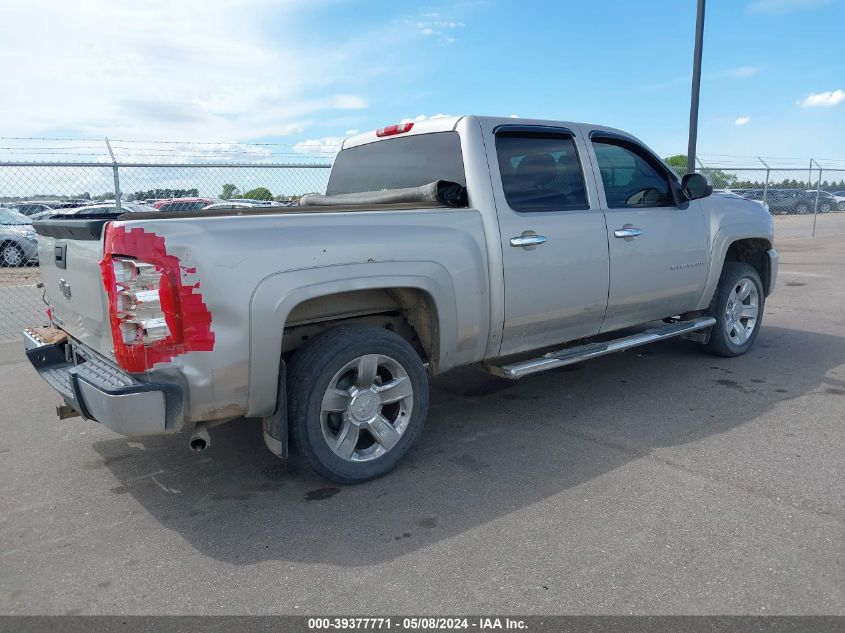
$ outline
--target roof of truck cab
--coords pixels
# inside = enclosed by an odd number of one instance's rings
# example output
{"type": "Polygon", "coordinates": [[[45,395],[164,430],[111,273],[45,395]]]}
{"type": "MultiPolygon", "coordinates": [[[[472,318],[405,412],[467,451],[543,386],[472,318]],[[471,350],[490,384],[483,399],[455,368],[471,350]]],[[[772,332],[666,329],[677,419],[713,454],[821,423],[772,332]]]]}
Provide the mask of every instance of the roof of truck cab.
{"type": "Polygon", "coordinates": [[[342,150],[370,143],[394,138],[455,130],[462,119],[471,118],[478,120],[481,124],[491,125],[542,126],[608,132],[627,137],[634,138],[631,134],[619,129],[597,124],[549,119],[534,119],[518,117],[503,117],[472,115],[460,116],[438,116],[431,118],[418,118],[413,120],[405,119],[399,123],[413,123],[412,130],[396,135],[378,137],[375,130],[370,131],[346,138],[341,145],[342,150]]]}

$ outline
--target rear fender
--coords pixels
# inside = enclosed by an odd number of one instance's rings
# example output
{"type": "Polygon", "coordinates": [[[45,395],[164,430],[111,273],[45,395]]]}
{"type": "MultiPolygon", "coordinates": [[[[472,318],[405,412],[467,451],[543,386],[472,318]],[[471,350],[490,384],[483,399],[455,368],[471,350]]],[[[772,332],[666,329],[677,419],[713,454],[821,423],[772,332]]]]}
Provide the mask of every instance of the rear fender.
{"type": "Polygon", "coordinates": [[[452,278],[443,266],[434,262],[374,262],[368,263],[341,265],[276,273],[262,280],[253,293],[250,305],[249,349],[250,354],[247,416],[262,417],[271,415],[276,408],[283,333],[290,312],[302,302],[319,297],[348,291],[393,288],[411,288],[423,291],[431,297],[435,307],[437,322],[438,359],[433,359],[442,371],[456,364],[455,355],[458,345],[458,325],[456,295],[452,278]]]}

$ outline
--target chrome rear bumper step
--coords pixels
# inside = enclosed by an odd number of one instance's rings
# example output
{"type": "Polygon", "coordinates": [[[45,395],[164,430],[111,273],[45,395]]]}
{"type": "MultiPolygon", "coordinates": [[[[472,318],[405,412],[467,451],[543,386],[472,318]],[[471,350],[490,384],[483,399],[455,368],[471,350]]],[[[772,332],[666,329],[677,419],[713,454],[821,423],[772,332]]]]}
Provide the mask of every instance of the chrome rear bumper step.
{"type": "Polygon", "coordinates": [[[716,323],[716,319],[709,317],[700,317],[692,320],[669,323],[634,334],[606,342],[586,344],[548,353],[540,357],[517,362],[501,366],[488,366],[489,371],[502,377],[516,380],[528,375],[568,365],[643,345],[711,327],[716,323]]]}

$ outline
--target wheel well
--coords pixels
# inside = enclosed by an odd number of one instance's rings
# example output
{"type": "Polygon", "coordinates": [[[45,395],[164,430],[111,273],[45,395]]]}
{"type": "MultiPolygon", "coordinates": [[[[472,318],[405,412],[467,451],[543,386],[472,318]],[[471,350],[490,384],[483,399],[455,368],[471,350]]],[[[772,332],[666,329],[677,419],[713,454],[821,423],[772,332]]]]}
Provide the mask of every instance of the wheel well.
{"type": "Polygon", "coordinates": [[[770,243],[766,240],[761,238],[750,238],[733,242],[729,247],[726,253],[725,261],[731,261],[745,263],[755,268],[760,276],[764,289],[768,293],[771,272],[767,252],[771,247],[770,243]]]}
{"type": "Polygon", "coordinates": [[[353,291],[331,294],[303,301],[291,310],[284,328],[282,344],[282,355],[286,358],[306,342],[321,332],[341,324],[360,323],[392,330],[404,338],[417,350],[424,362],[428,362],[434,367],[438,356],[437,315],[432,297],[424,291],[413,288],[383,288],[353,291]]]}

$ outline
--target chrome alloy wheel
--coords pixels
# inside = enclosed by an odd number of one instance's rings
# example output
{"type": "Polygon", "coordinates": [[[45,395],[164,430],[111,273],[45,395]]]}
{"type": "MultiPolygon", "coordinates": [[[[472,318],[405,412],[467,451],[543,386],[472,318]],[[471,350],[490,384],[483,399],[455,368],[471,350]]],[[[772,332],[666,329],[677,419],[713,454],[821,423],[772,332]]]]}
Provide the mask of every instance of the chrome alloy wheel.
{"type": "Polygon", "coordinates": [[[333,376],[322,399],[320,416],[323,437],[333,452],[344,460],[356,462],[369,461],[380,457],[392,449],[398,442],[407,428],[413,408],[414,396],[410,377],[400,364],[391,357],[378,354],[367,354],[350,361],[333,376]]]}
{"type": "Polygon", "coordinates": [[[2,250],[1,255],[3,264],[9,267],[17,267],[22,264],[24,257],[21,249],[13,244],[7,244],[2,250]]]}
{"type": "Polygon", "coordinates": [[[753,332],[760,313],[759,296],[757,288],[753,281],[748,278],[741,278],[731,291],[726,304],[726,311],[725,327],[727,335],[731,342],[739,346],[743,345],[753,332]]]}

